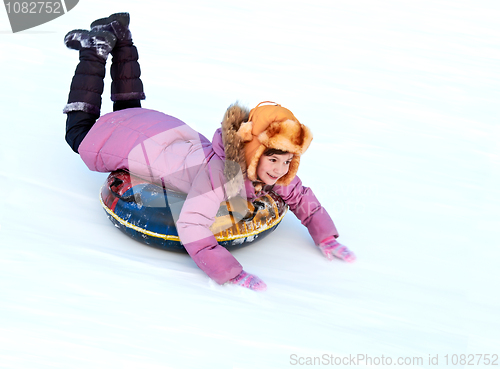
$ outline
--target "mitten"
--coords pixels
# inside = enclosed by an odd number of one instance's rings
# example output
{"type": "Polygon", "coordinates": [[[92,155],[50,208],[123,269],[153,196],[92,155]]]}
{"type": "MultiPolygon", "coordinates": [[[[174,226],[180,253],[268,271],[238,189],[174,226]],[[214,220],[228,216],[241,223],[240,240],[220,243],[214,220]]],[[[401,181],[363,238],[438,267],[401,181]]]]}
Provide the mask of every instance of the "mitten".
{"type": "Polygon", "coordinates": [[[228,281],[228,283],[235,284],[249,289],[258,291],[262,291],[266,290],[267,286],[261,279],[255,276],[244,271],[242,271],[239,275],[232,279],[228,281]]]}
{"type": "Polygon", "coordinates": [[[338,258],[350,263],[354,262],[356,259],[356,257],[352,251],[351,251],[345,246],[336,241],[335,236],[331,236],[323,240],[319,245],[318,245],[324,256],[329,260],[333,260],[334,257],[338,258]]]}

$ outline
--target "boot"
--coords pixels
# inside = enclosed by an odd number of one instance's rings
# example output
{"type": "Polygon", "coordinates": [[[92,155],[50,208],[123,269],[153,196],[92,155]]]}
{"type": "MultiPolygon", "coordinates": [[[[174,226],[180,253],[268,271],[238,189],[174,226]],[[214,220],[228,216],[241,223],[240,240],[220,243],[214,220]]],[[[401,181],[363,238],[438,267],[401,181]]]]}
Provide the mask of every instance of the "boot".
{"type": "Polygon", "coordinates": [[[114,103],[113,107],[114,111],[134,107],[141,107],[140,101],[145,99],[144,89],[143,84],[140,78],[141,73],[140,66],[138,62],[138,52],[133,43],[131,33],[129,29],[130,19],[129,13],[115,13],[106,18],[98,19],[91,23],[91,31],[107,31],[112,33],[116,36],[117,40],[116,44],[111,53],[113,57],[110,72],[112,80],[111,89],[111,99],[114,103]]]}
{"type": "Polygon", "coordinates": [[[123,104],[133,104],[128,107],[140,107],[140,100],[144,100],[145,96],[143,84],[140,78],[141,74],[140,64],[138,62],[138,53],[137,48],[133,45],[122,46],[113,50],[112,64],[110,70],[112,80],[111,89],[111,99],[114,103],[114,110],[118,110],[123,104]]]}
{"type": "Polygon", "coordinates": [[[79,57],[80,61],[76,68],[70,87],[67,105],[63,108],[63,113],[75,111],[82,111],[99,116],[102,102],[102,95],[104,88],[104,79],[106,70],[105,61],[97,52],[95,48],[81,48],[79,57]]]}
{"type": "Polygon", "coordinates": [[[75,152],[78,152],[78,147],[88,132],[92,127],[100,115],[100,112],[102,100],[101,96],[104,88],[105,64],[108,56],[116,43],[116,37],[113,33],[102,30],[74,30],[65,35],[64,41],[65,45],[71,49],[79,50],[79,62],[71,83],[68,101],[62,112],[67,114],[66,129],[66,141],[75,152]]]}
{"type": "Polygon", "coordinates": [[[131,34],[129,28],[130,18],[129,13],[124,12],[122,13],[117,13],[113,14],[106,18],[98,19],[91,23],[91,30],[104,30],[112,33],[116,36],[118,40],[132,40],[131,34]]]}
{"type": "Polygon", "coordinates": [[[90,31],[77,29],[69,32],[64,38],[64,42],[67,47],[71,49],[79,50],[80,54],[79,58],[80,60],[71,83],[69,96],[67,105],[63,108],[63,113],[68,113],[74,111],[81,111],[99,116],[102,101],[101,96],[104,88],[105,66],[108,55],[116,44],[116,36],[109,32],[102,30],[96,30],[90,31]]]}
{"type": "Polygon", "coordinates": [[[64,39],[65,44],[68,48],[77,50],[88,49],[94,49],[97,55],[101,57],[105,62],[109,54],[115,46],[117,39],[113,33],[103,30],[92,30],[90,31],[77,29],[69,32],[64,39]]]}
{"type": "Polygon", "coordinates": [[[105,59],[98,55],[95,48],[80,48],[80,61],[76,68],[71,84],[68,98],[68,102],[63,109],[63,113],[67,114],[66,129],[66,141],[74,151],[78,153],[78,147],[88,132],[92,127],[100,115],[100,112],[102,100],[101,96],[104,88],[105,66],[105,59]]]}

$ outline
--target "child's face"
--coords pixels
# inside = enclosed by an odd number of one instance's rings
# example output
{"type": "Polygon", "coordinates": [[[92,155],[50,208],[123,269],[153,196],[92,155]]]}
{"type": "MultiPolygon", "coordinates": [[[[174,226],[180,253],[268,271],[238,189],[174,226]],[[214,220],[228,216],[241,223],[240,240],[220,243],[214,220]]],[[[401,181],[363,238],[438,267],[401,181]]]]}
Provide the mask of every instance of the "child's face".
{"type": "Polygon", "coordinates": [[[257,168],[257,177],[263,182],[267,185],[272,185],[276,183],[276,181],[287,173],[289,169],[289,166],[294,155],[290,153],[284,154],[274,154],[270,156],[261,155],[257,168]]]}

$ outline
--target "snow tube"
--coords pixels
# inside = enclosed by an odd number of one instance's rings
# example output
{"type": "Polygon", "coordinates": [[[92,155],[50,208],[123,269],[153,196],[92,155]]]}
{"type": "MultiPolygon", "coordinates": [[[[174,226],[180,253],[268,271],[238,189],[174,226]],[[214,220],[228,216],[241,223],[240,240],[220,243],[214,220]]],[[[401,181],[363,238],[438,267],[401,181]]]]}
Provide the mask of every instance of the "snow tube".
{"type": "MultiPolygon", "coordinates": [[[[159,186],[135,177],[124,171],[115,171],[110,174],[101,189],[100,200],[103,207],[112,223],[129,236],[145,244],[165,250],[186,252],[179,239],[175,224],[187,195],[167,190],[159,186]]],[[[289,208],[279,196],[272,192],[250,202],[239,197],[239,201],[222,202],[214,223],[211,228],[219,244],[230,250],[246,246],[263,238],[272,232],[279,224],[289,208]],[[238,213],[238,209],[245,209],[245,215],[242,210],[238,213]]]]}

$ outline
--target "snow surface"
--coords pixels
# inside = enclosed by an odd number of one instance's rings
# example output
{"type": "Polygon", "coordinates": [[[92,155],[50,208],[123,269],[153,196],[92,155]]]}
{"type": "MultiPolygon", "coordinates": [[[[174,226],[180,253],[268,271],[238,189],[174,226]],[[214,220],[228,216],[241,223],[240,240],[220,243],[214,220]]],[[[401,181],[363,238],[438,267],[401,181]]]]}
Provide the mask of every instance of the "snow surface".
{"type": "MultiPolygon", "coordinates": [[[[1,195],[0,248],[0,368],[258,368],[330,367],[336,357],[370,356],[378,368],[382,355],[396,364],[397,358],[422,358],[421,367],[431,367],[428,360],[437,356],[441,367],[455,355],[500,354],[499,238],[500,222],[500,63],[500,4],[497,0],[455,1],[433,0],[232,1],[114,0],[82,0],[70,13],[36,28],[12,35],[6,13],[0,12],[1,195]],[[263,100],[273,100],[291,109],[316,135],[312,146],[303,159],[299,175],[311,187],[332,215],[341,234],[340,241],[357,253],[358,261],[351,265],[338,261],[328,262],[315,247],[305,229],[290,212],[275,232],[262,242],[233,252],[248,272],[258,274],[269,286],[264,294],[233,286],[220,286],[207,278],[186,255],[156,250],[127,238],[108,221],[97,196],[106,174],[90,172],[64,142],[65,117],[62,113],[78,54],[63,47],[63,36],[73,28],[87,28],[92,20],[119,11],[130,11],[132,32],[139,51],[147,99],[143,105],[177,116],[211,138],[227,106],[237,100],[251,107],[263,100]]],[[[111,110],[108,75],[102,112],[111,110]]],[[[359,361],[357,367],[370,367],[369,362],[359,361]]]]}

